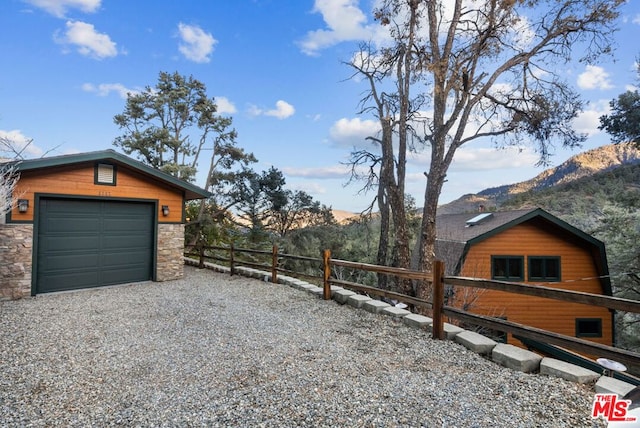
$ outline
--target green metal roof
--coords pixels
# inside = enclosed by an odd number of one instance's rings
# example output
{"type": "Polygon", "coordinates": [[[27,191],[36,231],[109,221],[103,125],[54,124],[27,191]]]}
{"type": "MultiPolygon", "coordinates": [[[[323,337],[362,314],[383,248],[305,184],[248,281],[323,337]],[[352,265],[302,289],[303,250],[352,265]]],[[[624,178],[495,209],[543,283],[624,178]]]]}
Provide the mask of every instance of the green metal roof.
{"type": "Polygon", "coordinates": [[[182,190],[187,200],[208,198],[213,194],[199,187],[157,169],[153,168],[127,156],[116,152],[111,149],[107,150],[90,152],[33,159],[23,160],[15,162],[17,171],[29,171],[91,162],[106,161],[126,166],[163,183],[169,186],[182,190]]]}

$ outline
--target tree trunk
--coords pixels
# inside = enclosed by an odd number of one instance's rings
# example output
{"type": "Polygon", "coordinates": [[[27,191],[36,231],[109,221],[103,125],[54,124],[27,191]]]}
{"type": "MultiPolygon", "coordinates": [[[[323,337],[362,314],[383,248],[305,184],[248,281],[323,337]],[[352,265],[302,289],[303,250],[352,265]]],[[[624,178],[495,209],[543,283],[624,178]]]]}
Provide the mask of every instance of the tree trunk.
{"type": "MultiPolygon", "coordinates": [[[[381,223],[380,228],[378,248],[376,264],[384,266],[387,266],[388,250],[389,245],[388,245],[390,230],[390,224],[389,207],[383,186],[379,185],[378,188],[378,205],[380,216],[380,221],[381,223]]],[[[389,289],[388,280],[388,276],[384,274],[378,274],[378,288],[383,289],[389,289]]]]}
{"type": "MultiPolygon", "coordinates": [[[[432,162],[425,191],[425,201],[422,216],[421,230],[419,238],[419,258],[418,269],[429,272],[433,271],[433,262],[436,256],[435,251],[435,247],[437,235],[436,220],[438,202],[445,176],[442,162],[434,163],[432,158],[432,162]]],[[[416,297],[423,299],[430,299],[432,290],[430,284],[426,282],[421,282],[417,284],[416,297]]]]}

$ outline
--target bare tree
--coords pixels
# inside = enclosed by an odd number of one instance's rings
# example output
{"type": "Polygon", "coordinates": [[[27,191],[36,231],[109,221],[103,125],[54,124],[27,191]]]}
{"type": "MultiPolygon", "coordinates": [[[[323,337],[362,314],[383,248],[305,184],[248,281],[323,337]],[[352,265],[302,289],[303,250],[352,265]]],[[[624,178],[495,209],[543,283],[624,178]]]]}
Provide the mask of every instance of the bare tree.
{"type": "Polygon", "coordinates": [[[16,169],[16,164],[7,162],[3,163],[0,160],[0,219],[4,219],[5,215],[9,213],[15,206],[17,199],[17,195],[15,195],[15,191],[19,178],[19,174],[16,169]]]}
{"type": "Polygon", "coordinates": [[[23,154],[32,142],[32,140],[27,141],[26,144],[20,144],[8,137],[2,136],[0,139],[0,220],[4,221],[5,215],[9,213],[14,207],[19,196],[15,194],[15,190],[20,177],[17,168],[17,161],[23,159],[23,154]]]}
{"type": "MultiPolygon", "coordinates": [[[[379,149],[379,156],[365,150],[353,151],[351,158],[352,165],[369,164],[369,174],[367,184],[377,181],[378,189],[376,198],[381,219],[381,224],[377,263],[383,265],[390,264],[397,267],[409,268],[411,259],[410,254],[405,197],[405,191],[407,154],[411,145],[409,122],[422,102],[421,97],[410,99],[410,92],[414,69],[412,48],[418,39],[418,10],[416,5],[410,5],[408,18],[406,24],[394,26],[391,31],[396,43],[393,47],[375,51],[370,43],[362,45],[360,51],[349,64],[354,69],[357,77],[363,77],[369,83],[369,90],[361,102],[361,113],[372,113],[379,121],[381,132],[380,137],[368,137],[379,149]],[[391,258],[388,256],[389,236],[392,230],[390,226],[392,221],[394,241],[391,258]],[[390,92],[383,90],[385,83],[390,77],[395,83],[390,92]]],[[[413,294],[411,281],[401,281],[393,287],[404,294],[413,294]]],[[[379,279],[379,286],[387,289],[386,276],[382,275],[379,279]]],[[[379,10],[375,16],[383,22],[386,16],[379,10]]]]}
{"type": "MultiPolygon", "coordinates": [[[[491,139],[498,145],[531,144],[539,155],[541,164],[547,162],[556,144],[568,147],[576,147],[586,138],[571,128],[571,123],[583,106],[573,88],[560,78],[559,66],[571,60],[577,46],[584,47],[580,60],[590,62],[611,51],[611,36],[623,0],[389,0],[384,0],[374,14],[379,23],[392,29],[393,46],[379,50],[382,58],[391,58],[395,67],[389,67],[384,79],[393,81],[398,116],[405,115],[396,129],[399,142],[403,131],[414,137],[418,148],[430,151],[430,162],[426,177],[421,229],[414,255],[416,269],[431,270],[435,252],[436,230],[436,211],[441,191],[456,151],[463,146],[482,139],[491,139]],[[411,108],[413,99],[424,103],[421,109],[411,108]]],[[[429,289],[422,283],[416,291],[419,297],[427,297],[429,289]]],[[[400,147],[395,154],[400,165],[403,152],[400,147]]]]}

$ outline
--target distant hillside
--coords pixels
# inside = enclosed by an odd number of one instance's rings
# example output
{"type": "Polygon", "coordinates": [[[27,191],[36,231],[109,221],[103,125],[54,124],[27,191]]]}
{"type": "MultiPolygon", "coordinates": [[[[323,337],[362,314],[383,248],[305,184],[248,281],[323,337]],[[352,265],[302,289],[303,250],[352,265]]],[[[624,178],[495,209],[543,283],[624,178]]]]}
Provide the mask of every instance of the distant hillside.
{"type": "Polygon", "coordinates": [[[358,218],[359,214],[347,211],[341,210],[332,209],[332,212],[335,219],[339,224],[343,224],[347,222],[348,220],[358,218]]]}
{"type": "Polygon", "coordinates": [[[439,207],[439,213],[457,213],[475,211],[481,204],[487,209],[499,207],[514,196],[528,192],[537,191],[564,184],[570,183],[595,174],[609,171],[624,165],[640,165],[640,152],[633,143],[623,143],[604,146],[575,155],[560,165],[544,171],[533,179],[523,182],[486,189],[476,194],[467,194],[456,200],[439,207]]]}

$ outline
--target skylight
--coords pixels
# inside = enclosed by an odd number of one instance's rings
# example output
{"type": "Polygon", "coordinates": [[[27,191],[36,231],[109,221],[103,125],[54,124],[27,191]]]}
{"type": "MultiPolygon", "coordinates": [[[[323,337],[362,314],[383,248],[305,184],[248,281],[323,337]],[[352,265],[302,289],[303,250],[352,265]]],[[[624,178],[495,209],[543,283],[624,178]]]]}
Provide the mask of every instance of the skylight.
{"type": "Polygon", "coordinates": [[[483,221],[492,216],[492,213],[482,213],[466,221],[466,226],[473,226],[478,224],[483,221]]]}

